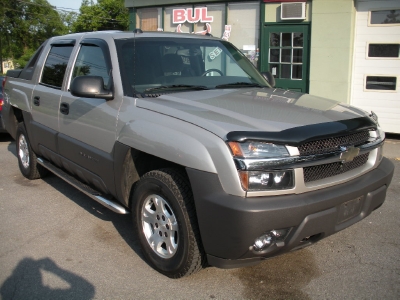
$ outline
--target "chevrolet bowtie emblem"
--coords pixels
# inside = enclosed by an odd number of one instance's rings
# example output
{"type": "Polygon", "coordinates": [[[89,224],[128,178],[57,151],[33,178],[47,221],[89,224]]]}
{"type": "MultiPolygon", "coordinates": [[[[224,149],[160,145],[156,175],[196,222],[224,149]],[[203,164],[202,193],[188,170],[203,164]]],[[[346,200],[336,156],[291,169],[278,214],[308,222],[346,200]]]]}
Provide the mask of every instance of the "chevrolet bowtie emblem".
{"type": "Polygon", "coordinates": [[[344,163],[353,161],[354,158],[359,154],[360,150],[360,149],[353,146],[346,147],[342,146],[340,148],[342,152],[340,155],[340,160],[344,163]]]}

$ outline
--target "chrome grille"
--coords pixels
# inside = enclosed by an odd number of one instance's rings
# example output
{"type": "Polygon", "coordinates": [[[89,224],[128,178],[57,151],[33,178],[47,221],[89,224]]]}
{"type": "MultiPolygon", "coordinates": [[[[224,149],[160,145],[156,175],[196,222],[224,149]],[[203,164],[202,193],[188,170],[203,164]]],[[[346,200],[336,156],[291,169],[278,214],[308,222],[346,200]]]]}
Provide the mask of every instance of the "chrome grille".
{"type": "Polygon", "coordinates": [[[298,147],[300,155],[310,155],[326,153],[336,151],[340,149],[340,146],[352,146],[364,144],[369,138],[369,130],[358,132],[351,134],[343,136],[323,139],[317,141],[313,141],[305,143],[298,147]]]}
{"type": "Polygon", "coordinates": [[[365,153],[354,158],[354,160],[350,162],[344,163],[338,162],[320,165],[307,167],[304,168],[304,182],[310,182],[330,177],[341,174],[362,166],[368,161],[369,153],[365,153]]]}

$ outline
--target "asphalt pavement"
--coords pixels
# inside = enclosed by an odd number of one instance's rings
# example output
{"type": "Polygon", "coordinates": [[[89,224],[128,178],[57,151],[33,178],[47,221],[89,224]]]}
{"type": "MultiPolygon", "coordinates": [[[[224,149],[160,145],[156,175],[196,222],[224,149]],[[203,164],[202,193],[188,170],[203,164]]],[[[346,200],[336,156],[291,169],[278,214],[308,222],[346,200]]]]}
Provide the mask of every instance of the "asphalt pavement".
{"type": "Polygon", "coordinates": [[[96,203],[55,176],[49,176],[42,180],[29,181],[20,174],[17,163],[14,140],[4,135],[0,138],[0,299],[212,299],[400,299],[400,140],[396,137],[387,139],[383,152],[396,165],[395,174],[384,205],[365,219],[351,227],[325,239],[310,247],[266,261],[254,267],[226,270],[209,267],[192,276],[176,280],[169,279],[153,270],[143,259],[132,235],[130,216],[117,215],[96,203]]]}

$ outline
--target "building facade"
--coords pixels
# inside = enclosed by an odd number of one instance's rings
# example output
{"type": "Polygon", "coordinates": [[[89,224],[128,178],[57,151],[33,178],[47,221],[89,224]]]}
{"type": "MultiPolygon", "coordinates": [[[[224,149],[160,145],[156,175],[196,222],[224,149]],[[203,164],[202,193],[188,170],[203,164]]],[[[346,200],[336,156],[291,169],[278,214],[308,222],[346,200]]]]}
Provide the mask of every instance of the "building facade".
{"type": "Polygon", "coordinates": [[[277,87],[304,92],[354,105],[377,114],[382,127],[386,132],[400,133],[400,93],[399,89],[400,59],[399,55],[400,39],[400,2],[396,0],[262,0],[254,1],[212,0],[125,0],[125,6],[130,10],[130,30],[140,28],[145,31],[156,31],[183,32],[197,34],[208,34],[228,40],[244,53],[261,71],[269,71],[274,75],[277,87]]]}

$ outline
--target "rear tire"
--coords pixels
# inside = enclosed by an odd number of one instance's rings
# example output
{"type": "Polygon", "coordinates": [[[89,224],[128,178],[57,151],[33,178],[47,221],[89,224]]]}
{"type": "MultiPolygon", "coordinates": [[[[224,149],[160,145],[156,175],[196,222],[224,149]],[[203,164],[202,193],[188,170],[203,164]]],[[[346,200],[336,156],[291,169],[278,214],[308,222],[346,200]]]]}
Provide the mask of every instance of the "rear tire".
{"type": "Polygon", "coordinates": [[[132,213],[134,226],[145,258],[157,271],[171,278],[180,278],[194,273],[202,268],[204,261],[204,255],[200,239],[192,192],[187,178],[180,172],[173,169],[163,169],[145,173],[135,187],[132,200],[132,213]]]}
{"type": "Polygon", "coordinates": [[[37,158],[31,147],[26,131],[25,127],[23,123],[19,123],[16,134],[16,149],[19,167],[22,174],[27,178],[31,180],[40,178],[47,174],[47,170],[42,166],[37,164],[37,158]]]}

